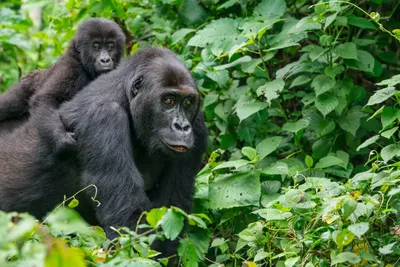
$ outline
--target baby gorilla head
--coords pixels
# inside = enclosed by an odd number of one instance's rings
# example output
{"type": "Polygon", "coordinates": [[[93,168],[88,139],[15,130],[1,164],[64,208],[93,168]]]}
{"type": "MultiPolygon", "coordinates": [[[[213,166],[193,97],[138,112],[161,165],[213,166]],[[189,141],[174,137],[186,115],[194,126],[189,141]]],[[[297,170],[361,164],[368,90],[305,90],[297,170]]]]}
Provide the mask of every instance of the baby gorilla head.
{"type": "Polygon", "coordinates": [[[80,25],[72,43],[77,51],[79,52],[80,58],[85,69],[93,78],[105,72],[115,69],[123,53],[123,49],[125,42],[125,36],[120,27],[116,23],[106,19],[96,18],[92,18],[87,20],[80,25]]]}

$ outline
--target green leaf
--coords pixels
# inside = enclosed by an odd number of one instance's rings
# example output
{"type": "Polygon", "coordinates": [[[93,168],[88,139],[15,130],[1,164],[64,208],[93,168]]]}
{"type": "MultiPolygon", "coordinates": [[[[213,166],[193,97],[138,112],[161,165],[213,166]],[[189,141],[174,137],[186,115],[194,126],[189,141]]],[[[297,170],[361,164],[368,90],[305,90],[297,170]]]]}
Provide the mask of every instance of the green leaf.
{"type": "Polygon", "coordinates": [[[324,74],[329,77],[333,79],[339,74],[340,74],[345,70],[343,66],[341,65],[339,65],[334,67],[328,66],[324,68],[324,74]]]}
{"type": "Polygon", "coordinates": [[[244,156],[246,156],[249,160],[253,161],[257,155],[257,151],[254,148],[250,147],[243,147],[241,151],[244,156]]]}
{"type": "Polygon", "coordinates": [[[386,85],[388,87],[393,87],[398,84],[400,84],[400,74],[394,76],[389,79],[384,80],[376,84],[377,85],[381,86],[386,85]]]}
{"type": "Polygon", "coordinates": [[[45,262],[45,266],[69,266],[84,267],[86,266],[84,258],[84,254],[79,249],[75,248],[69,247],[64,240],[60,239],[49,239],[47,242],[49,249],[46,254],[45,262]]]}
{"type": "Polygon", "coordinates": [[[296,133],[303,129],[304,129],[309,125],[309,121],[305,119],[300,119],[299,121],[295,122],[287,122],[287,123],[283,125],[282,130],[291,132],[296,133]]]}
{"type": "Polygon", "coordinates": [[[335,80],[334,80],[323,74],[319,74],[321,75],[316,76],[313,81],[312,80],[311,86],[314,90],[316,94],[316,96],[318,96],[324,93],[329,91],[334,87],[336,83],[335,80]]]}
{"type": "Polygon", "coordinates": [[[261,217],[265,219],[265,221],[286,220],[292,216],[292,213],[288,212],[284,212],[277,209],[260,209],[253,212],[251,212],[257,214],[261,217]]]}
{"type": "Polygon", "coordinates": [[[302,85],[306,84],[311,81],[311,77],[308,75],[301,75],[297,77],[292,81],[292,82],[289,88],[297,87],[302,85]]]}
{"type": "Polygon", "coordinates": [[[262,173],[266,175],[288,175],[289,171],[288,165],[286,163],[282,162],[275,162],[262,169],[261,172],[262,173]]]}
{"type": "Polygon", "coordinates": [[[277,193],[281,187],[281,182],[274,180],[268,180],[261,183],[262,192],[267,193],[265,194],[277,193]]]}
{"type": "Polygon", "coordinates": [[[74,208],[78,206],[79,204],[79,200],[75,198],[73,198],[68,205],[69,208],[74,208]]]}
{"type": "Polygon", "coordinates": [[[379,135],[376,135],[372,137],[363,142],[362,144],[357,147],[356,151],[360,151],[359,150],[368,146],[376,142],[380,137],[379,135]]]}
{"type": "Polygon", "coordinates": [[[379,248],[379,253],[383,255],[387,255],[392,253],[393,251],[393,246],[397,243],[395,242],[390,244],[389,244],[385,246],[379,248]]]}
{"type": "Polygon", "coordinates": [[[381,133],[381,136],[386,137],[384,138],[390,139],[391,137],[399,128],[398,126],[397,126],[393,128],[388,130],[381,133]]]}
{"type": "Polygon", "coordinates": [[[183,39],[190,33],[195,32],[195,30],[186,28],[182,28],[177,31],[171,36],[172,44],[173,45],[177,43],[183,39]]]}
{"type": "Polygon", "coordinates": [[[308,155],[306,155],[305,158],[305,162],[308,168],[311,168],[313,165],[313,158],[308,155]]]}
{"type": "Polygon", "coordinates": [[[279,145],[283,138],[284,137],[277,136],[273,136],[275,137],[269,137],[265,139],[258,144],[256,148],[257,151],[260,155],[259,159],[260,161],[268,155],[277,149],[279,145]]]}
{"type": "Polygon", "coordinates": [[[359,238],[361,239],[361,238],[369,229],[369,223],[367,222],[363,222],[359,223],[356,223],[349,226],[348,229],[359,238]]]}
{"type": "Polygon", "coordinates": [[[62,233],[66,235],[74,233],[89,235],[93,233],[92,229],[81,217],[78,212],[73,209],[65,208],[59,208],[47,217],[47,223],[49,224],[52,231],[62,233]]]}
{"type": "Polygon", "coordinates": [[[339,118],[339,126],[344,130],[350,133],[354,136],[356,136],[356,133],[358,129],[360,126],[360,119],[366,116],[368,116],[367,115],[361,112],[353,112],[339,118]]]}
{"type": "Polygon", "coordinates": [[[213,104],[218,101],[219,96],[217,96],[219,95],[213,92],[212,92],[208,94],[204,97],[204,102],[203,106],[206,107],[213,104]]]}
{"type": "Polygon", "coordinates": [[[387,162],[395,156],[400,156],[400,143],[395,143],[397,144],[391,144],[387,146],[384,147],[381,151],[381,156],[384,161],[387,162]]]}
{"type": "Polygon", "coordinates": [[[251,164],[251,162],[246,160],[241,159],[239,160],[224,162],[220,164],[213,169],[213,171],[226,168],[233,168],[237,169],[246,165],[251,164]]]}
{"type": "Polygon", "coordinates": [[[146,212],[146,220],[151,227],[155,228],[161,220],[167,209],[166,207],[160,207],[162,208],[157,208],[153,209],[148,212],[146,212]]]}
{"type": "Polygon", "coordinates": [[[295,266],[295,265],[300,259],[300,257],[298,256],[296,257],[294,257],[286,259],[284,263],[285,265],[285,267],[291,267],[295,266]]]}
{"type": "Polygon", "coordinates": [[[347,42],[339,45],[333,49],[333,53],[340,57],[344,58],[345,59],[358,59],[357,52],[357,48],[355,44],[351,42],[347,42]]]}
{"type": "Polygon", "coordinates": [[[238,4],[238,0],[228,0],[228,1],[224,3],[217,8],[217,10],[224,9],[228,8],[236,4],[237,2],[238,4]]]}
{"type": "Polygon", "coordinates": [[[336,127],[336,125],[334,121],[330,120],[324,120],[320,119],[316,124],[315,130],[318,138],[325,135],[333,131],[336,127]]]}
{"type": "Polygon", "coordinates": [[[320,112],[325,116],[335,109],[338,106],[339,102],[338,98],[335,96],[334,96],[327,93],[325,94],[320,95],[316,98],[315,105],[320,112]]]}
{"type": "Polygon", "coordinates": [[[327,168],[333,166],[343,166],[344,162],[343,160],[335,156],[327,156],[323,158],[319,160],[319,161],[315,166],[315,168],[327,168]]]}
{"type": "Polygon", "coordinates": [[[340,263],[347,262],[354,264],[359,263],[361,260],[361,258],[355,254],[351,252],[344,252],[332,257],[331,258],[331,265],[335,265],[340,263]]]}
{"type": "Polygon", "coordinates": [[[209,209],[222,209],[235,207],[248,206],[259,206],[259,202],[261,191],[260,179],[258,174],[254,172],[247,172],[235,174],[215,180],[210,186],[209,199],[209,209]]]}
{"type": "Polygon", "coordinates": [[[357,50],[357,58],[359,59],[344,59],[344,63],[349,67],[354,69],[359,70],[370,73],[373,73],[374,71],[375,60],[374,58],[369,52],[361,50],[357,50]]]}
{"type": "Polygon", "coordinates": [[[259,102],[246,102],[238,104],[237,104],[236,108],[236,112],[240,120],[241,121],[242,121],[250,116],[255,113],[268,107],[267,103],[259,102]]]}
{"type": "Polygon", "coordinates": [[[273,20],[277,19],[281,17],[282,17],[285,12],[286,8],[286,2],[283,0],[263,0],[262,2],[255,7],[253,12],[253,16],[260,20],[262,19],[273,20]]]}
{"type": "Polygon", "coordinates": [[[352,25],[360,28],[369,29],[375,30],[376,28],[375,24],[372,22],[364,18],[356,16],[352,14],[351,14],[347,16],[347,23],[350,25],[352,25]]]}
{"type": "Polygon", "coordinates": [[[371,96],[366,106],[378,104],[388,99],[393,96],[396,92],[396,89],[393,87],[389,87],[382,89],[375,92],[375,94],[371,96]]]}
{"type": "Polygon", "coordinates": [[[222,70],[220,71],[207,71],[206,76],[210,78],[212,80],[216,82],[222,87],[228,86],[227,85],[227,83],[229,79],[229,72],[226,70],[222,70]]]}
{"type": "Polygon", "coordinates": [[[182,214],[174,210],[170,209],[168,209],[168,210],[163,216],[160,222],[160,224],[164,232],[165,237],[171,240],[173,240],[178,237],[178,236],[182,230],[184,225],[184,218],[182,214]]]}
{"type": "Polygon", "coordinates": [[[344,229],[337,235],[335,241],[337,245],[339,248],[343,248],[345,246],[349,244],[353,241],[354,237],[354,234],[347,229],[344,229]]]}
{"type": "Polygon", "coordinates": [[[240,44],[246,41],[245,37],[239,35],[237,28],[237,24],[234,19],[226,18],[214,20],[203,29],[197,32],[195,36],[190,39],[187,46],[204,47],[209,46],[212,52],[215,56],[220,56],[223,52],[227,52],[235,45],[240,44]]]}
{"type": "Polygon", "coordinates": [[[187,238],[180,240],[180,242],[179,246],[177,250],[178,254],[181,258],[181,260],[182,264],[186,267],[197,267],[198,265],[198,259],[195,245],[193,241],[187,238]]]}
{"type": "Polygon", "coordinates": [[[398,118],[398,114],[400,114],[400,112],[398,109],[391,107],[385,107],[382,112],[381,117],[381,119],[382,127],[385,128],[388,126],[398,118]]]}
{"type": "Polygon", "coordinates": [[[343,211],[343,215],[344,219],[347,219],[355,210],[357,206],[357,201],[349,197],[347,198],[345,198],[342,203],[343,211]]]}
{"type": "Polygon", "coordinates": [[[230,63],[214,67],[216,70],[220,70],[230,68],[237,65],[244,63],[247,63],[251,61],[253,59],[249,56],[244,56],[230,63]]]}
{"type": "Polygon", "coordinates": [[[284,87],[285,83],[282,79],[276,79],[276,80],[269,82],[268,82],[261,86],[257,89],[257,94],[258,96],[263,95],[267,98],[267,101],[270,106],[271,102],[271,101],[279,97],[279,95],[278,93],[282,91],[284,87]]]}

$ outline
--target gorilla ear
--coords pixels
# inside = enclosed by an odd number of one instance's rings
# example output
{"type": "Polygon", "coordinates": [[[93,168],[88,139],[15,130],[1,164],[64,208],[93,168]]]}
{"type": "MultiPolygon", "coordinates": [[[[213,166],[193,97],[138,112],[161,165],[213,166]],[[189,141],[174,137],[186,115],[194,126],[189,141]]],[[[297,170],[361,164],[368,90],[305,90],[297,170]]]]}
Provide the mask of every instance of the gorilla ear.
{"type": "Polygon", "coordinates": [[[138,93],[139,91],[142,87],[143,82],[143,78],[144,77],[140,76],[133,82],[131,92],[132,90],[132,96],[135,97],[138,93]]]}
{"type": "Polygon", "coordinates": [[[75,40],[73,40],[73,46],[78,53],[80,53],[80,48],[81,50],[80,45],[76,40],[75,40]]]}

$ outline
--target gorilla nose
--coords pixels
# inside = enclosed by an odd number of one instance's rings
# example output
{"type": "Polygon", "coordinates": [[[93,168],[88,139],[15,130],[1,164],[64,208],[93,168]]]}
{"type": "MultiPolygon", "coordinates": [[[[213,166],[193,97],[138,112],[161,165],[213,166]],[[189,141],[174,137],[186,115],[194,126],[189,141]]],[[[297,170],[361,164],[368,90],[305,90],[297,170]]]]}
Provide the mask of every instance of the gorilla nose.
{"type": "Polygon", "coordinates": [[[189,134],[191,131],[191,127],[189,123],[188,122],[175,120],[173,123],[173,128],[176,130],[185,134],[189,134]]]}
{"type": "Polygon", "coordinates": [[[111,62],[111,58],[109,57],[105,57],[107,58],[102,58],[100,59],[100,63],[103,65],[107,65],[111,62]]]}

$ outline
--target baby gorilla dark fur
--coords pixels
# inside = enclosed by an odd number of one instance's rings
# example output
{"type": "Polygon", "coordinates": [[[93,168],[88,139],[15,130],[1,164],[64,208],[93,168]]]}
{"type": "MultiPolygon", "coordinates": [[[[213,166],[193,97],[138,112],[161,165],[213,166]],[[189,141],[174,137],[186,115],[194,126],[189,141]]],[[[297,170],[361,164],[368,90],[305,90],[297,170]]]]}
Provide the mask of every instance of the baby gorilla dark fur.
{"type": "MultiPolygon", "coordinates": [[[[20,120],[28,114],[35,120],[42,137],[51,140],[49,144],[56,152],[72,146],[75,141],[65,130],[56,110],[60,104],[69,100],[80,90],[101,74],[116,68],[121,58],[125,41],[125,37],[119,26],[115,23],[106,19],[93,18],[87,20],[80,25],[75,36],[71,41],[67,50],[54,65],[46,69],[34,71],[23,77],[18,84],[8,89],[4,94],[0,95],[0,121],[15,120],[20,120]]],[[[7,127],[9,123],[1,123],[0,128],[7,127]]]]}
{"type": "MultiPolygon", "coordinates": [[[[70,195],[91,184],[96,185],[101,206],[96,207],[89,197],[93,192],[80,199],[80,211],[84,218],[93,223],[99,223],[110,237],[115,235],[109,226],[134,226],[140,214],[144,211],[154,207],[175,205],[190,213],[192,205],[195,175],[201,165],[201,157],[207,146],[207,133],[202,112],[199,110],[200,98],[195,82],[190,73],[170,50],[157,48],[148,48],[138,52],[120,65],[116,70],[101,76],[80,92],[70,101],[62,105],[59,110],[66,127],[76,133],[77,158],[60,159],[56,157],[47,149],[46,140],[38,138],[38,133],[28,125],[0,140],[0,145],[3,149],[0,155],[0,209],[7,211],[13,210],[30,212],[39,217],[44,216],[50,209],[63,200],[63,195],[70,195]]],[[[169,253],[171,245],[162,251],[169,253]]]]}

